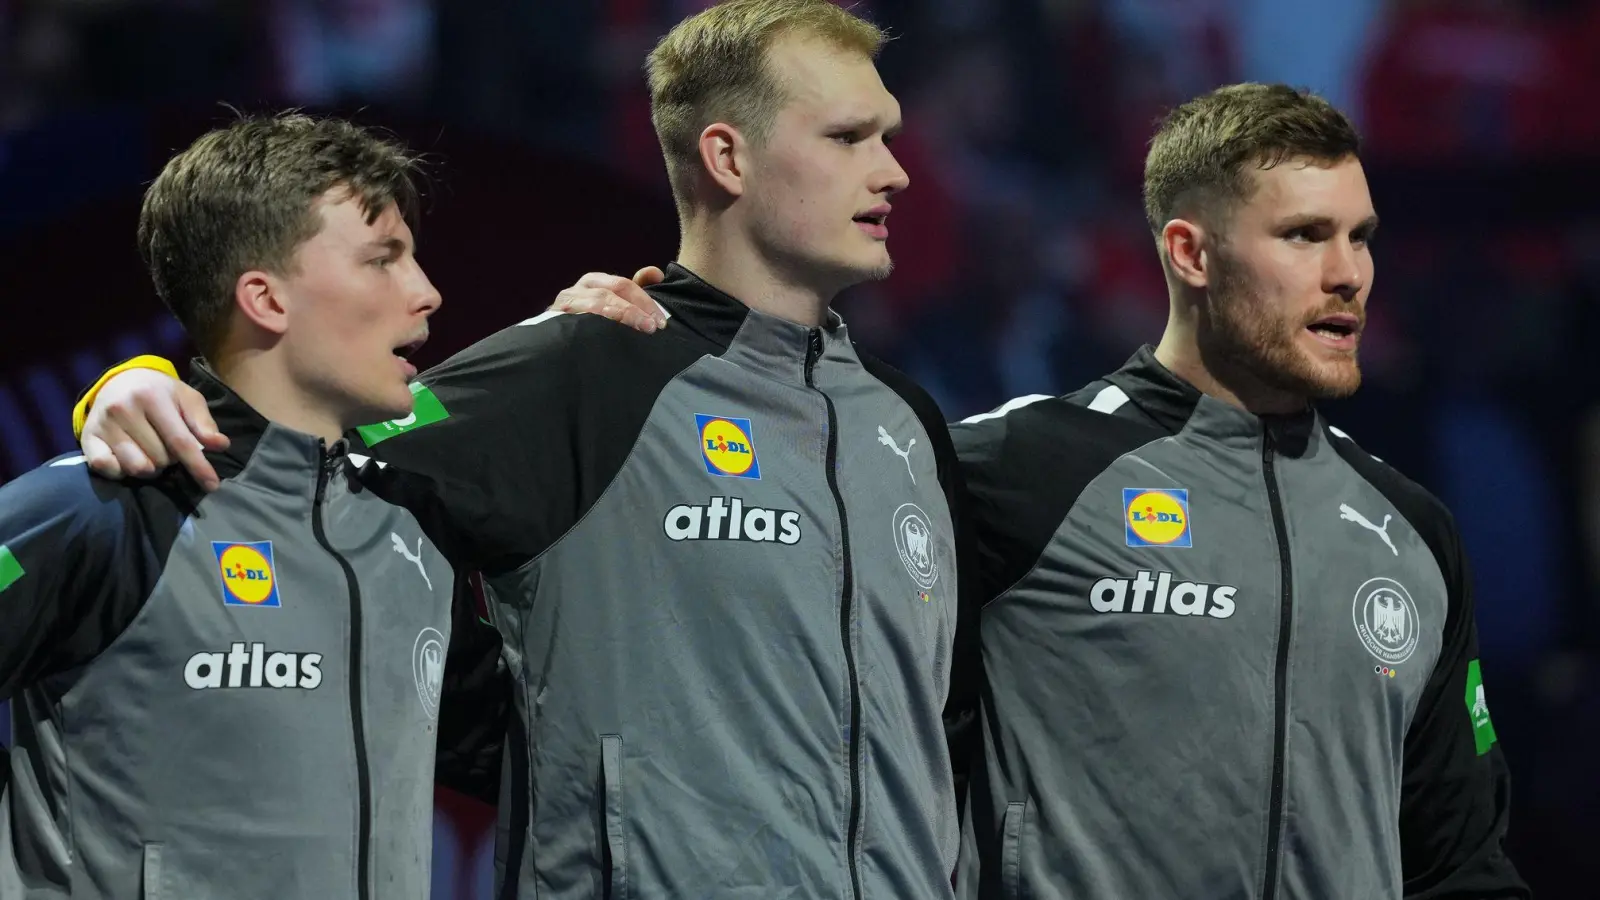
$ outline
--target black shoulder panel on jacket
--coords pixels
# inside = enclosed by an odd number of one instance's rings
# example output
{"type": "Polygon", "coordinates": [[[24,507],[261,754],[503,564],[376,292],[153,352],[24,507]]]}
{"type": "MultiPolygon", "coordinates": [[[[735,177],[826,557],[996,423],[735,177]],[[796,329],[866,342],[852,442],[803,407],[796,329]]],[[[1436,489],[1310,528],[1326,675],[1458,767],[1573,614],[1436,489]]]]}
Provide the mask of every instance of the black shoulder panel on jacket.
{"type": "MultiPolygon", "coordinates": [[[[1063,400],[1075,406],[1087,407],[1099,397],[1108,388],[1121,388],[1103,377],[1071,393],[1063,396],[1063,400]]],[[[1163,427],[1157,419],[1136,402],[1129,398],[1110,413],[1104,413],[1122,419],[1136,421],[1154,428],[1163,427]]]]}
{"type": "Polygon", "coordinates": [[[1089,410],[1066,397],[1038,401],[997,416],[973,418],[950,428],[961,463],[969,498],[968,510],[977,539],[981,598],[985,604],[1000,596],[1032,569],[1085,487],[1119,457],[1169,433],[1143,421],[1089,410]]]}
{"type": "MultiPolygon", "coordinates": [[[[719,347],[678,322],[655,334],[643,334],[599,316],[559,316],[507,328],[469,347],[420,377],[445,412],[442,417],[375,443],[372,452],[379,459],[428,481],[448,522],[449,544],[462,549],[458,564],[492,575],[520,566],[552,545],[582,517],[620,470],[663,387],[704,355],[722,352],[719,347]]],[[[414,509],[417,497],[389,497],[414,509]]]]}

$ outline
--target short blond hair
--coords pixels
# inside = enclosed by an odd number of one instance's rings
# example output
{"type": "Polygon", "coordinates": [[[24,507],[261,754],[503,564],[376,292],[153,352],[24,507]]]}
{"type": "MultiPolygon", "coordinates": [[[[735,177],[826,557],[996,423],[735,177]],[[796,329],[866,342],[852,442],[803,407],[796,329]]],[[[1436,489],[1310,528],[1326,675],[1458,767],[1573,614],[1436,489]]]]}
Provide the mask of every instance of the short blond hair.
{"type": "Polygon", "coordinates": [[[654,127],[665,158],[669,177],[680,212],[684,212],[698,159],[698,136],[709,124],[726,121],[758,145],[768,137],[775,116],[787,99],[785,88],[767,63],[770,48],[781,38],[796,36],[820,39],[841,49],[875,59],[887,36],[875,25],[826,0],[726,0],[680,22],[663,37],[647,57],[646,65],[654,127]]]}
{"type": "Polygon", "coordinates": [[[1281,84],[1246,83],[1223,86],[1178,106],[1164,119],[1152,141],[1145,163],[1143,192],[1147,223],[1158,239],[1167,220],[1193,211],[1212,218],[1212,225],[1222,231],[1236,205],[1249,200],[1256,187],[1250,169],[1267,169],[1289,159],[1302,158],[1325,164],[1360,155],[1360,139],[1351,121],[1328,101],[1314,93],[1281,84]]]}

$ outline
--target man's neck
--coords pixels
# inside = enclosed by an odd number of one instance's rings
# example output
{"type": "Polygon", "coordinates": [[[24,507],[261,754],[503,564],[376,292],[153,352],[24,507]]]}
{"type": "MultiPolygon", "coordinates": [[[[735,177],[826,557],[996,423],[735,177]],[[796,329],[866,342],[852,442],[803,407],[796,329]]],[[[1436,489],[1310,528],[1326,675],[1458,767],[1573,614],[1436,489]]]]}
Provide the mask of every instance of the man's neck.
{"type": "Polygon", "coordinates": [[[346,429],[341,424],[340,417],[298,386],[269,351],[252,350],[229,355],[211,363],[218,377],[246,403],[270,422],[292,430],[323,439],[330,443],[339,440],[346,429]]]}
{"type": "Polygon", "coordinates": [[[824,323],[835,292],[804,285],[783,274],[744,240],[723,235],[715,236],[703,232],[697,234],[686,232],[680,247],[678,261],[701,278],[755,310],[805,326],[817,326],[824,323]]]}
{"type": "Polygon", "coordinates": [[[1155,358],[1172,373],[1190,384],[1202,393],[1255,415],[1274,415],[1295,413],[1306,409],[1308,399],[1269,386],[1248,373],[1217,360],[1208,363],[1206,354],[1192,334],[1185,328],[1170,323],[1155,351],[1155,358]]]}

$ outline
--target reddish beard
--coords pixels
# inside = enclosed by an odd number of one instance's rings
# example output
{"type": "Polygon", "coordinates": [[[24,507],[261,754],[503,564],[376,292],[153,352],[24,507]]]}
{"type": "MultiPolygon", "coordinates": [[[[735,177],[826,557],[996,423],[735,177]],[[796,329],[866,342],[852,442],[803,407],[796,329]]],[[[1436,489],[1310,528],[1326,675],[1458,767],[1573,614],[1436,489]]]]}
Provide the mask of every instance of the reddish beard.
{"type": "Polygon", "coordinates": [[[1249,267],[1221,249],[1214,256],[1215,279],[1209,291],[1209,302],[1202,328],[1204,342],[1228,369],[1274,391],[1308,399],[1342,398],[1353,394],[1361,384],[1360,367],[1353,356],[1347,363],[1324,363],[1310,357],[1300,343],[1301,333],[1313,322],[1334,313],[1353,313],[1365,321],[1364,310],[1337,299],[1309,315],[1292,317],[1266,299],[1249,267]]]}

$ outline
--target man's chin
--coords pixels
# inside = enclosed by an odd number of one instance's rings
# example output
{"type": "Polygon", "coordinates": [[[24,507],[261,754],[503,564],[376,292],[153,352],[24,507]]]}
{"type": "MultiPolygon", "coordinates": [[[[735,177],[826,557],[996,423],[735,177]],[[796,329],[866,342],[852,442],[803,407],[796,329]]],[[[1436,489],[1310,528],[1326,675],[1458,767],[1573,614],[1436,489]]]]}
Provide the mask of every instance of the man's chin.
{"type": "Polygon", "coordinates": [[[382,397],[365,404],[359,416],[362,425],[375,424],[403,420],[413,415],[415,408],[414,399],[407,389],[403,400],[399,398],[382,397]]]}
{"type": "Polygon", "coordinates": [[[840,261],[835,259],[826,263],[820,263],[812,274],[817,278],[817,285],[831,291],[842,291],[860,284],[885,280],[893,270],[893,264],[884,253],[877,261],[859,260],[840,261]]]}
{"type": "Polygon", "coordinates": [[[881,253],[876,260],[865,260],[849,266],[849,273],[852,283],[861,283],[881,281],[889,277],[893,270],[893,263],[886,253],[881,253]]]}
{"type": "Polygon", "coordinates": [[[888,252],[886,247],[881,247],[877,258],[869,268],[869,275],[868,280],[879,281],[886,279],[893,272],[894,264],[888,252]]]}
{"type": "Polygon", "coordinates": [[[1281,373],[1297,392],[1305,395],[1308,399],[1321,400],[1346,398],[1355,393],[1361,385],[1361,372],[1356,358],[1352,355],[1338,360],[1301,358],[1294,371],[1281,373]]]}

